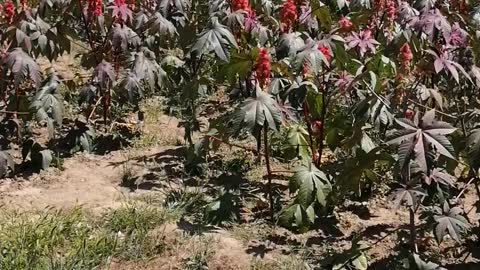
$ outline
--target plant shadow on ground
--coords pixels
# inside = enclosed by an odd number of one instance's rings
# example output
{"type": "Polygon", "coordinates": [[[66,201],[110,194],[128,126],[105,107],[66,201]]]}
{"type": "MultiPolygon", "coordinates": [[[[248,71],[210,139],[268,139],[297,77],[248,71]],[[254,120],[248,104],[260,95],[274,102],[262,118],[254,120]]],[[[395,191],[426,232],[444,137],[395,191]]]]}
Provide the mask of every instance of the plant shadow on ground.
{"type": "Polygon", "coordinates": [[[160,150],[160,152],[148,155],[144,155],[128,158],[120,162],[113,162],[109,165],[116,167],[123,166],[123,171],[122,180],[119,186],[129,188],[131,192],[138,190],[150,190],[155,189],[159,190],[163,188],[167,189],[171,188],[171,183],[184,178],[184,174],[181,168],[184,160],[185,147],[177,147],[160,150]],[[132,167],[136,167],[143,168],[141,175],[134,172],[132,167]]]}

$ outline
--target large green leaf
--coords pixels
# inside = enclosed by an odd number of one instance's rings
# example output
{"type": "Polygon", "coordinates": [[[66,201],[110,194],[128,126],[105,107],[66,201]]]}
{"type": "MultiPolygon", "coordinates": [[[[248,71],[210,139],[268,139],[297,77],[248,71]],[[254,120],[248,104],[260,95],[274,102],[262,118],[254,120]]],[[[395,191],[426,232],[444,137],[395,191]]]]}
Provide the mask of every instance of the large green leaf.
{"type": "Polygon", "coordinates": [[[258,53],[257,49],[252,49],[250,52],[246,53],[233,52],[230,62],[225,65],[225,69],[222,70],[225,72],[227,79],[232,83],[236,81],[237,75],[241,78],[245,78],[252,70],[256,62],[257,57],[258,53]]]}
{"type": "Polygon", "coordinates": [[[309,134],[308,133],[302,126],[298,125],[291,126],[288,132],[288,143],[291,148],[295,149],[296,154],[304,160],[308,160],[311,156],[309,144],[307,138],[309,134]]]}
{"type": "Polygon", "coordinates": [[[395,131],[390,137],[389,144],[399,144],[398,157],[398,161],[402,169],[413,159],[423,171],[427,173],[428,167],[428,155],[432,153],[437,153],[451,159],[454,159],[455,152],[453,146],[445,136],[454,132],[457,129],[445,122],[439,121],[435,121],[435,111],[431,110],[426,113],[418,124],[407,119],[397,119],[396,121],[399,126],[403,127],[403,129],[395,131]]]}
{"type": "Polygon", "coordinates": [[[245,129],[255,136],[265,125],[270,129],[278,131],[282,122],[282,116],[277,103],[273,96],[263,91],[257,86],[256,97],[245,100],[236,110],[233,115],[234,134],[238,134],[243,129],[245,129]]]}
{"type": "Polygon", "coordinates": [[[318,43],[312,41],[307,44],[297,52],[294,63],[297,70],[301,70],[305,65],[307,66],[309,71],[313,72],[314,74],[318,74],[322,69],[322,65],[330,66],[328,61],[323,54],[319,51],[318,47],[318,43]]]}
{"type": "Polygon", "coordinates": [[[196,42],[190,51],[195,52],[199,55],[207,54],[208,53],[213,52],[222,60],[228,62],[230,57],[229,51],[232,46],[237,48],[237,44],[234,37],[230,31],[227,27],[218,22],[218,18],[212,16],[211,21],[211,27],[207,29],[200,33],[196,42]]]}
{"type": "Polygon", "coordinates": [[[280,212],[277,220],[278,224],[284,227],[292,229],[297,229],[301,232],[307,231],[311,224],[313,224],[315,217],[314,209],[312,205],[305,207],[302,205],[295,203],[280,211],[280,212]]]}
{"type": "Polygon", "coordinates": [[[296,193],[296,197],[295,201],[306,208],[310,205],[315,201],[324,206],[326,205],[326,198],[331,190],[332,188],[329,180],[326,174],[318,169],[310,160],[309,162],[305,163],[296,168],[294,174],[290,180],[289,184],[290,192],[292,193],[296,193]]]}
{"type": "Polygon", "coordinates": [[[174,36],[177,32],[175,26],[168,20],[159,12],[156,12],[147,23],[149,28],[150,34],[156,34],[169,35],[174,36]]]}
{"type": "Polygon", "coordinates": [[[131,73],[136,75],[135,76],[138,81],[143,81],[147,85],[153,90],[155,89],[155,86],[162,86],[167,76],[166,72],[162,68],[157,62],[155,55],[152,51],[145,47],[142,47],[139,52],[134,53],[130,57],[132,64],[131,69],[131,73]]]}
{"type": "Polygon", "coordinates": [[[377,179],[377,175],[374,171],[378,165],[384,164],[385,165],[393,164],[394,160],[382,147],[378,147],[366,152],[360,148],[356,149],[354,157],[347,159],[341,168],[340,174],[337,179],[337,183],[342,191],[345,192],[353,191],[360,195],[362,190],[362,184],[367,180],[373,181],[377,179]]]}

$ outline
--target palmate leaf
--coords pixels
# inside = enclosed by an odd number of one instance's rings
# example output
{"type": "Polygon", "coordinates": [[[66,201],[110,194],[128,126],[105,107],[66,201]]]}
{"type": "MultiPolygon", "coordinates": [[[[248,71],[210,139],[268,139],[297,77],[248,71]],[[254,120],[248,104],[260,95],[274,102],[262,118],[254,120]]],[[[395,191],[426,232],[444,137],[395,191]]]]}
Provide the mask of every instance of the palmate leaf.
{"type": "Polygon", "coordinates": [[[239,195],[227,190],[222,190],[217,198],[205,207],[205,215],[204,217],[208,223],[217,225],[221,225],[227,223],[236,221],[240,216],[239,210],[240,200],[239,195]]]}
{"type": "Polygon", "coordinates": [[[261,129],[266,125],[273,130],[278,131],[282,122],[282,116],[277,103],[273,96],[263,91],[257,86],[256,97],[245,100],[235,111],[233,115],[233,129],[234,135],[238,135],[241,130],[245,129],[255,136],[256,136],[261,129]]]}
{"type": "Polygon", "coordinates": [[[37,92],[32,101],[30,105],[29,109],[35,113],[36,119],[39,122],[46,122],[49,132],[50,138],[53,138],[54,126],[61,126],[63,119],[63,111],[64,113],[62,96],[59,94],[58,88],[60,84],[60,80],[54,70],[50,70],[48,78],[43,85],[37,92]]]}
{"type": "Polygon", "coordinates": [[[120,89],[126,90],[128,94],[129,100],[132,102],[140,98],[143,98],[143,86],[140,82],[135,73],[130,72],[122,81],[120,84],[120,89]]]}
{"type": "Polygon", "coordinates": [[[306,44],[303,48],[299,49],[295,57],[294,63],[297,70],[301,70],[305,64],[308,68],[309,70],[316,74],[322,70],[322,64],[329,66],[329,62],[325,57],[323,53],[318,50],[318,43],[314,42],[309,42],[311,43],[306,44]]]}
{"type": "Polygon", "coordinates": [[[308,133],[303,127],[299,125],[295,125],[290,128],[288,132],[288,140],[289,146],[295,149],[296,154],[304,160],[306,160],[311,157],[310,152],[309,142],[307,141],[308,133]]]}
{"type": "Polygon", "coordinates": [[[315,201],[324,206],[326,205],[326,198],[331,190],[331,185],[329,180],[326,174],[321,171],[310,161],[305,164],[303,164],[296,168],[294,174],[289,182],[289,188],[291,193],[297,193],[295,201],[299,204],[306,208],[310,205],[315,201]]]}
{"type": "Polygon", "coordinates": [[[128,47],[129,36],[128,33],[127,26],[119,24],[115,24],[115,25],[112,30],[112,46],[114,50],[114,51],[119,52],[125,51],[128,47]]]}
{"type": "Polygon", "coordinates": [[[128,5],[124,3],[125,4],[119,5],[114,4],[108,7],[112,12],[112,17],[116,19],[119,19],[124,22],[131,22],[133,18],[132,14],[132,10],[129,9],[128,5]]]}
{"type": "Polygon", "coordinates": [[[414,160],[423,171],[427,173],[428,167],[427,160],[428,158],[429,152],[437,153],[453,160],[455,152],[453,146],[445,136],[454,132],[457,129],[445,122],[435,121],[435,111],[431,110],[426,113],[418,125],[417,124],[407,119],[397,119],[396,123],[404,129],[393,132],[390,136],[388,143],[394,145],[399,144],[398,161],[402,168],[408,165],[409,160],[414,160]]]}
{"type": "Polygon", "coordinates": [[[280,37],[280,39],[276,48],[277,58],[281,59],[288,56],[293,56],[301,49],[305,46],[305,43],[300,33],[296,32],[294,33],[283,33],[280,37]]]}
{"type": "Polygon", "coordinates": [[[467,154],[469,162],[469,164],[476,172],[480,167],[480,128],[479,128],[472,130],[467,139],[466,145],[467,147],[467,154]]]}
{"type": "Polygon", "coordinates": [[[155,34],[168,35],[172,36],[178,33],[174,25],[168,20],[160,13],[158,12],[157,11],[147,23],[150,34],[155,34]]]}
{"type": "Polygon", "coordinates": [[[434,64],[434,68],[436,73],[440,73],[442,70],[446,70],[450,73],[457,83],[459,83],[459,75],[458,70],[460,70],[463,75],[471,82],[472,82],[471,78],[462,66],[456,62],[449,59],[447,58],[449,57],[447,53],[446,52],[441,55],[439,55],[435,52],[431,50],[427,50],[425,51],[435,57],[434,64]]]}
{"type": "Polygon", "coordinates": [[[362,184],[367,180],[371,182],[377,180],[377,174],[374,173],[376,166],[383,164],[388,166],[394,162],[392,156],[386,153],[382,147],[377,147],[366,153],[362,148],[357,148],[354,156],[346,160],[344,165],[342,166],[340,174],[337,179],[337,184],[343,192],[347,192],[354,191],[360,197],[362,189],[362,184]]]}
{"type": "Polygon", "coordinates": [[[106,88],[110,86],[115,80],[115,71],[113,66],[108,62],[104,60],[101,60],[103,61],[99,64],[98,64],[94,71],[94,79],[101,87],[106,88]]]}
{"type": "Polygon", "coordinates": [[[460,242],[461,240],[461,234],[469,228],[468,221],[462,216],[463,212],[462,208],[456,207],[450,208],[447,201],[445,202],[443,208],[435,207],[435,214],[434,218],[437,223],[435,230],[435,235],[439,243],[441,243],[443,239],[447,234],[451,236],[455,241],[460,242]]]}
{"type": "Polygon", "coordinates": [[[277,220],[278,224],[284,227],[293,229],[294,228],[298,229],[301,233],[307,231],[310,225],[314,223],[315,215],[313,205],[306,207],[298,203],[294,203],[286,208],[281,210],[278,216],[277,220]]]}
{"type": "Polygon", "coordinates": [[[430,174],[430,175],[425,178],[425,182],[429,185],[433,182],[434,182],[445,185],[446,186],[453,186],[455,181],[455,177],[449,174],[443,169],[438,168],[434,168],[430,174]]]}
{"type": "Polygon", "coordinates": [[[137,79],[146,83],[151,89],[155,89],[155,86],[162,86],[164,81],[166,77],[166,73],[157,62],[156,59],[155,54],[146,47],[142,47],[140,51],[135,53],[130,56],[132,64],[131,69],[132,73],[136,75],[137,79]]]}
{"type": "Polygon", "coordinates": [[[246,53],[233,52],[229,63],[225,64],[225,68],[223,69],[227,78],[231,82],[235,82],[237,75],[241,78],[247,77],[248,73],[252,70],[256,62],[258,54],[258,50],[253,48],[250,52],[246,53]]]}
{"type": "Polygon", "coordinates": [[[232,46],[233,47],[237,48],[237,44],[234,37],[230,31],[227,27],[218,22],[218,18],[212,16],[211,21],[211,27],[205,30],[197,36],[198,38],[190,51],[196,53],[199,55],[208,54],[206,53],[214,52],[218,58],[224,61],[228,62],[230,57],[229,50],[232,46]]]}
{"type": "Polygon", "coordinates": [[[41,82],[40,68],[33,58],[32,58],[20,48],[16,48],[8,52],[8,55],[4,59],[4,64],[9,68],[13,75],[14,79],[14,83],[17,88],[22,82],[28,79],[32,80],[38,88],[41,82]]]}
{"type": "Polygon", "coordinates": [[[175,12],[185,13],[187,8],[191,5],[189,0],[159,0],[158,2],[158,6],[160,10],[164,15],[168,14],[169,10],[173,8],[177,11],[175,12]]]}
{"type": "Polygon", "coordinates": [[[408,207],[415,208],[418,206],[419,201],[421,201],[426,195],[420,188],[416,187],[411,187],[406,185],[402,185],[402,187],[397,189],[390,195],[390,199],[394,202],[395,207],[399,208],[398,207],[403,204],[408,207]]]}
{"type": "Polygon", "coordinates": [[[7,175],[9,171],[13,171],[14,169],[14,162],[12,158],[8,152],[4,151],[0,151],[0,178],[5,176],[7,175]]]}

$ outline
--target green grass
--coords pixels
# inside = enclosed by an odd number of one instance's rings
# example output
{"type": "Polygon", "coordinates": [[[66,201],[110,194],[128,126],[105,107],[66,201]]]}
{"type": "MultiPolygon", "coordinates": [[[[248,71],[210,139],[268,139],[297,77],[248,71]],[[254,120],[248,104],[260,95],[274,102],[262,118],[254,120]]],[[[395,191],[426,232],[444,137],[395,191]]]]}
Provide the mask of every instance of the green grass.
{"type": "Polygon", "coordinates": [[[91,269],[108,264],[113,258],[123,260],[135,260],[146,259],[162,253],[164,249],[162,233],[159,228],[165,221],[165,215],[161,209],[140,205],[128,205],[110,212],[101,218],[95,218],[80,209],[58,211],[54,210],[47,210],[41,213],[35,212],[20,213],[16,212],[2,213],[0,220],[0,269],[4,270],[33,269],[91,269]]]}

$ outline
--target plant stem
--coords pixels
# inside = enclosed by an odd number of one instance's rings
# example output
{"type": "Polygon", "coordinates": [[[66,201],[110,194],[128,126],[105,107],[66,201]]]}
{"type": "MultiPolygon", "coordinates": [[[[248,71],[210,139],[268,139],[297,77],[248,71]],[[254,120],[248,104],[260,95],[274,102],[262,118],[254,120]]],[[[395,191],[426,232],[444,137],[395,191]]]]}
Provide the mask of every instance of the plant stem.
{"type": "Polygon", "coordinates": [[[321,163],[322,158],[323,154],[324,144],[323,139],[324,141],[325,126],[325,122],[327,111],[327,107],[328,103],[326,99],[326,89],[322,94],[322,102],[321,117],[320,121],[321,123],[318,138],[318,159],[316,163],[318,163],[315,165],[319,166],[321,163]]]}
{"type": "Polygon", "coordinates": [[[274,206],[273,202],[272,185],[272,176],[269,157],[268,133],[268,125],[266,122],[264,125],[264,138],[265,156],[267,172],[267,177],[268,181],[267,190],[270,203],[270,217],[272,222],[274,222],[274,206]]]}
{"type": "Polygon", "coordinates": [[[86,35],[87,33],[87,38],[89,42],[91,49],[94,50],[95,48],[93,41],[91,37],[91,35],[89,25],[87,20],[83,11],[84,11],[83,4],[82,5],[82,0],[78,0],[79,10],[80,8],[81,17],[85,27],[86,35]]]}
{"type": "Polygon", "coordinates": [[[410,240],[411,250],[413,253],[417,253],[416,238],[416,234],[415,217],[415,213],[413,207],[410,207],[409,209],[410,223],[410,240]]]}
{"type": "Polygon", "coordinates": [[[304,120],[306,123],[307,128],[309,136],[309,139],[311,151],[313,153],[315,153],[315,147],[313,142],[313,138],[312,136],[313,132],[311,126],[311,124],[308,117],[309,111],[307,100],[306,101],[305,99],[303,108],[304,112],[304,120]]]}

